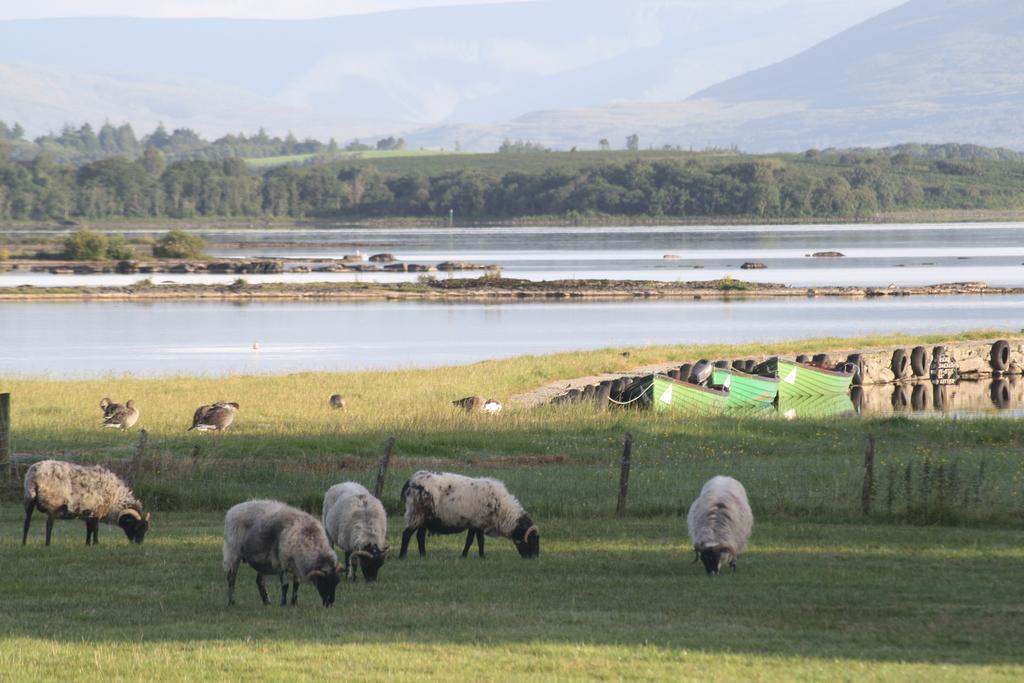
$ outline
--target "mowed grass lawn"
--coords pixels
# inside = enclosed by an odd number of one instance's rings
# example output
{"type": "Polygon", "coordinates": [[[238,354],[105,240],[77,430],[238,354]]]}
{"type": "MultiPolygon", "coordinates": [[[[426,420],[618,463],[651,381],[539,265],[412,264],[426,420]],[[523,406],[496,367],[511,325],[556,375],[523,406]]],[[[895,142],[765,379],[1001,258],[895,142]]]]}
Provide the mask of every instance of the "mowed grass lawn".
{"type": "MultiPolygon", "coordinates": [[[[342,584],[335,608],[323,609],[310,585],[301,588],[298,608],[259,604],[251,568],[239,575],[239,605],[228,609],[220,553],[222,515],[211,513],[162,513],[143,547],[129,545],[118,528],[102,527],[100,547],[85,548],[82,522],[58,522],[52,547],[44,548],[38,517],[27,547],[20,547],[21,508],[0,506],[0,595],[0,678],[7,680],[326,680],[394,678],[504,680],[508,679],[895,680],[1020,680],[1024,675],[1024,532],[1017,530],[826,524],[777,520],[756,523],[750,550],[740,558],[738,573],[709,577],[692,560],[680,517],[542,519],[542,556],[536,561],[521,560],[507,540],[489,539],[487,559],[460,559],[460,537],[429,537],[427,559],[388,560],[376,585],[342,584]]],[[[396,548],[402,521],[390,519],[390,538],[396,548]]]]}

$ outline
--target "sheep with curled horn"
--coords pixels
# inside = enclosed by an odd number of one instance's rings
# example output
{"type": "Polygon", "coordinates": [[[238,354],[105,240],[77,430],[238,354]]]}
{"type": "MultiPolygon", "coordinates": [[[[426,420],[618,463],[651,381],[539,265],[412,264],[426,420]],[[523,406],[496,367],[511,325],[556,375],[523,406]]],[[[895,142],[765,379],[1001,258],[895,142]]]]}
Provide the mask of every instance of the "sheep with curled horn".
{"type": "Polygon", "coordinates": [[[329,541],[344,551],[344,572],[352,581],[356,580],[357,570],[361,569],[365,580],[369,582],[375,581],[389,549],[386,539],[387,527],[387,516],[383,504],[358,482],[345,482],[331,487],[324,496],[322,511],[322,521],[329,541]]]}
{"type": "Polygon", "coordinates": [[[125,405],[112,404],[108,406],[108,414],[105,418],[103,423],[104,427],[118,428],[125,431],[133,426],[139,419],[140,413],[133,400],[128,400],[125,405]],[[114,410],[109,410],[112,406],[116,406],[114,410]]]}
{"type": "Polygon", "coordinates": [[[736,571],[736,558],[745,548],[751,533],[754,519],[745,489],[739,481],[727,476],[716,476],[705,483],[698,498],[692,503],[687,516],[688,531],[694,546],[695,556],[694,562],[701,561],[708,575],[717,574],[725,563],[736,571]]]}
{"type": "Polygon", "coordinates": [[[30,466],[25,475],[23,488],[25,516],[22,545],[26,544],[34,509],[47,514],[45,545],[50,546],[54,519],[84,519],[86,523],[86,545],[98,544],[98,527],[100,521],[121,527],[131,542],[141,544],[150,526],[150,513],[143,514],[142,505],[129,488],[116,474],[101,466],[84,466],[62,461],[44,460],[30,466]]]}
{"type": "Polygon", "coordinates": [[[292,605],[297,604],[299,586],[302,581],[309,581],[314,584],[325,607],[331,607],[335,601],[336,589],[340,579],[337,558],[320,522],[306,512],[274,500],[254,500],[238,504],[229,509],[225,517],[223,552],[223,566],[227,574],[229,605],[235,605],[235,585],[239,566],[243,561],[257,571],[256,584],[263,605],[270,605],[264,579],[265,574],[278,575],[281,586],[281,606],[287,605],[288,575],[292,578],[292,605]]]}
{"type": "Polygon", "coordinates": [[[187,431],[196,430],[201,432],[210,431],[222,431],[226,429],[232,424],[235,414],[239,409],[239,404],[235,402],[218,402],[213,404],[201,406],[194,413],[192,425],[187,431]]]}
{"type": "Polygon", "coordinates": [[[475,537],[480,557],[484,557],[484,535],[499,536],[511,539],[522,558],[533,558],[539,555],[539,530],[518,500],[508,491],[502,482],[491,478],[473,478],[451,473],[440,473],[421,470],[415,473],[404,485],[401,492],[401,499],[405,506],[406,527],[403,533],[399,560],[406,556],[410,539],[415,533],[420,556],[425,556],[425,539],[428,531],[432,534],[452,534],[468,531],[462,556],[466,558],[475,537]]]}

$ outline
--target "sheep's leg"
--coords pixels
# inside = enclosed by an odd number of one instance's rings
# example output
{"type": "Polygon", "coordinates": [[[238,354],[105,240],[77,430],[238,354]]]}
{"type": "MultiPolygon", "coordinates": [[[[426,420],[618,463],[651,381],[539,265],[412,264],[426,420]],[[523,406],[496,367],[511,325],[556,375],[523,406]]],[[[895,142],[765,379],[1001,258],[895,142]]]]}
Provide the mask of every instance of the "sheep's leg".
{"type": "Polygon", "coordinates": [[[287,606],[288,580],[287,574],[283,571],[279,576],[280,583],[281,587],[281,606],[287,606]]]}
{"type": "Polygon", "coordinates": [[[467,535],[462,555],[463,559],[464,558],[468,557],[468,553],[472,545],[476,533],[474,529],[470,528],[467,533],[467,535]]]}
{"type": "Polygon", "coordinates": [[[235,587],[238,569],[238,565],[237,563],[227,571],[228,592],[228,604],[230,606],[235,604],[235,587]]]}
{"type": "Polygon", "coordinates": [[[357,581],[357,576],[359,568],[360,561],[358,556],[351,559],[351,574],[349,578],[353,582],[357,581]]]}
{"type": "Polygon", "coordinates": [[[426,527],[422,527],[416,531],[416,538],[420,557],[425,557],[426,553],[425,546],[425,540],[427,532],[426,527]]]}
{"type": "Polygon", "coordinates": [[[46,523],[45,536],[45,545],[50,546],[51,542],[51,538],[54,521],[54,517],[52,514],[48,514],[46,523]]]}
{"type": "Polygon", "coordinates": [[[732,559],[729,564],[730,567],[732,572],[735,573],[737,568],[736,561],[735,559],[732,559]]]}
{"type": "Polygon", "coordinates": [[[410,526],[401,532],[401,549],[398,553],[398,559],[401,560],[406,559],[406,555],[409,551],[409,542],[413,537],[414,533],[416,533],[416,529],[410,526]]]}
{"type": "Polygon", "coordinates": [[[484,534],[481,530],[477,530],[476,534],[477,538],[479,557],[484,559],[484,534]]]}
{"type": "Polygon", "coordinates": [[[86,545],[98,545],[98,527],[99,523],[98,519],[92,518],[87,518],[86,523],[87,534],[86,541],[86,545]]]}
{"type": "Polygon", "coordinates": [[[299,589],[299,580],[297,576],[293,576],[292,585],[292,604],[293,606],[297,605],[297,601],[299,589]]]}
{"type": "Polygon", "coordinates": [[[266,589],[264,577],[262,573],[257,572],[256,583],[262,601],[265,606],[270,604],[269,596],[266,589]]]}
{"type": "Polygon", "coordinates": [[[26,544],[32,516],[35,506],[35,500],[30,500],[25,503],[25,519],[23,529],[23,538],[22,545],[26,544]]]}

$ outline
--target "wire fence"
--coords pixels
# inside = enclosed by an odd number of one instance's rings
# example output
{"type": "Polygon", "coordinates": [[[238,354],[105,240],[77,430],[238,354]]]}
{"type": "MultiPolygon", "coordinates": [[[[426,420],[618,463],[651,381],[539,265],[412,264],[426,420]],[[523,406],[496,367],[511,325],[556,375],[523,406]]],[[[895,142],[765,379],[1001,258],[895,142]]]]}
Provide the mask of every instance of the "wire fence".
{"type": "MultiPolygon", "coordinates": [[[[847,452],[807,456],[704,455],[687,457],[644,448],[643,439],[633,439],[629,467],[624,467],[621,446],[609,450],[608,457],[583,463],[544,457],[453,460],[402,456],[400,442],[384,468],[379,459],[354,457],[240,458],[206,457],[197,447],[188,455],[147,457],[140,448],[133,459],[101,462],[128,479],[147,508],[155,511],[186,510],[224,511],[237,502],[260,497],[278,498],[319,515],[324,491],[340,481],[357,480],[373,490],[381,480],[381,499],[390,513],[401,514],[400,490],[405,480],[418,469],[442,470],[501,479],[537,520],[546,517],[580,517],[613,516],[621,502],[626,516],[684,515],[707,479],[723,473],[743,482],[757,517],[804,517],[829,521],[862,520],[949,524],[972,523],[1016,526],[1024,524],[1024,459],[1017,457],[939,457],[932,453],[888,457],[883,443],[876,444],[868,468],[863,444],[852,444],[847,452]],[[628,483],[624,499],[621,485],[625,473],[628,483]]],[[[21,499],[17,483],[9,488],[9,498],[21,499]]],[[[23,473],[29,462],[17,462],[17,472],[23,473]]]]}

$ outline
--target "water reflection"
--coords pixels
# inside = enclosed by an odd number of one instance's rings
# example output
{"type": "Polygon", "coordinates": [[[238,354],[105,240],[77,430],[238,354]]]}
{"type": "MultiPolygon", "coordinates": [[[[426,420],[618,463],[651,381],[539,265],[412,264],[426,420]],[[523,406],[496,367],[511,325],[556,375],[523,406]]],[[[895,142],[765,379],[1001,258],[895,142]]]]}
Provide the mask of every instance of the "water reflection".
{"type": "Polygon", "coordinates": [[[853,411],[865,415],[893,415],[938,414],[953,416],[964,416],[998,413],[1005,416],[1024,416],[1024,378],[1016,375],[977,381],[962,380],[954,384],[942,384],[929,381],[888,385],[871,385],[852,388],[849,397],[853,411]]]}

